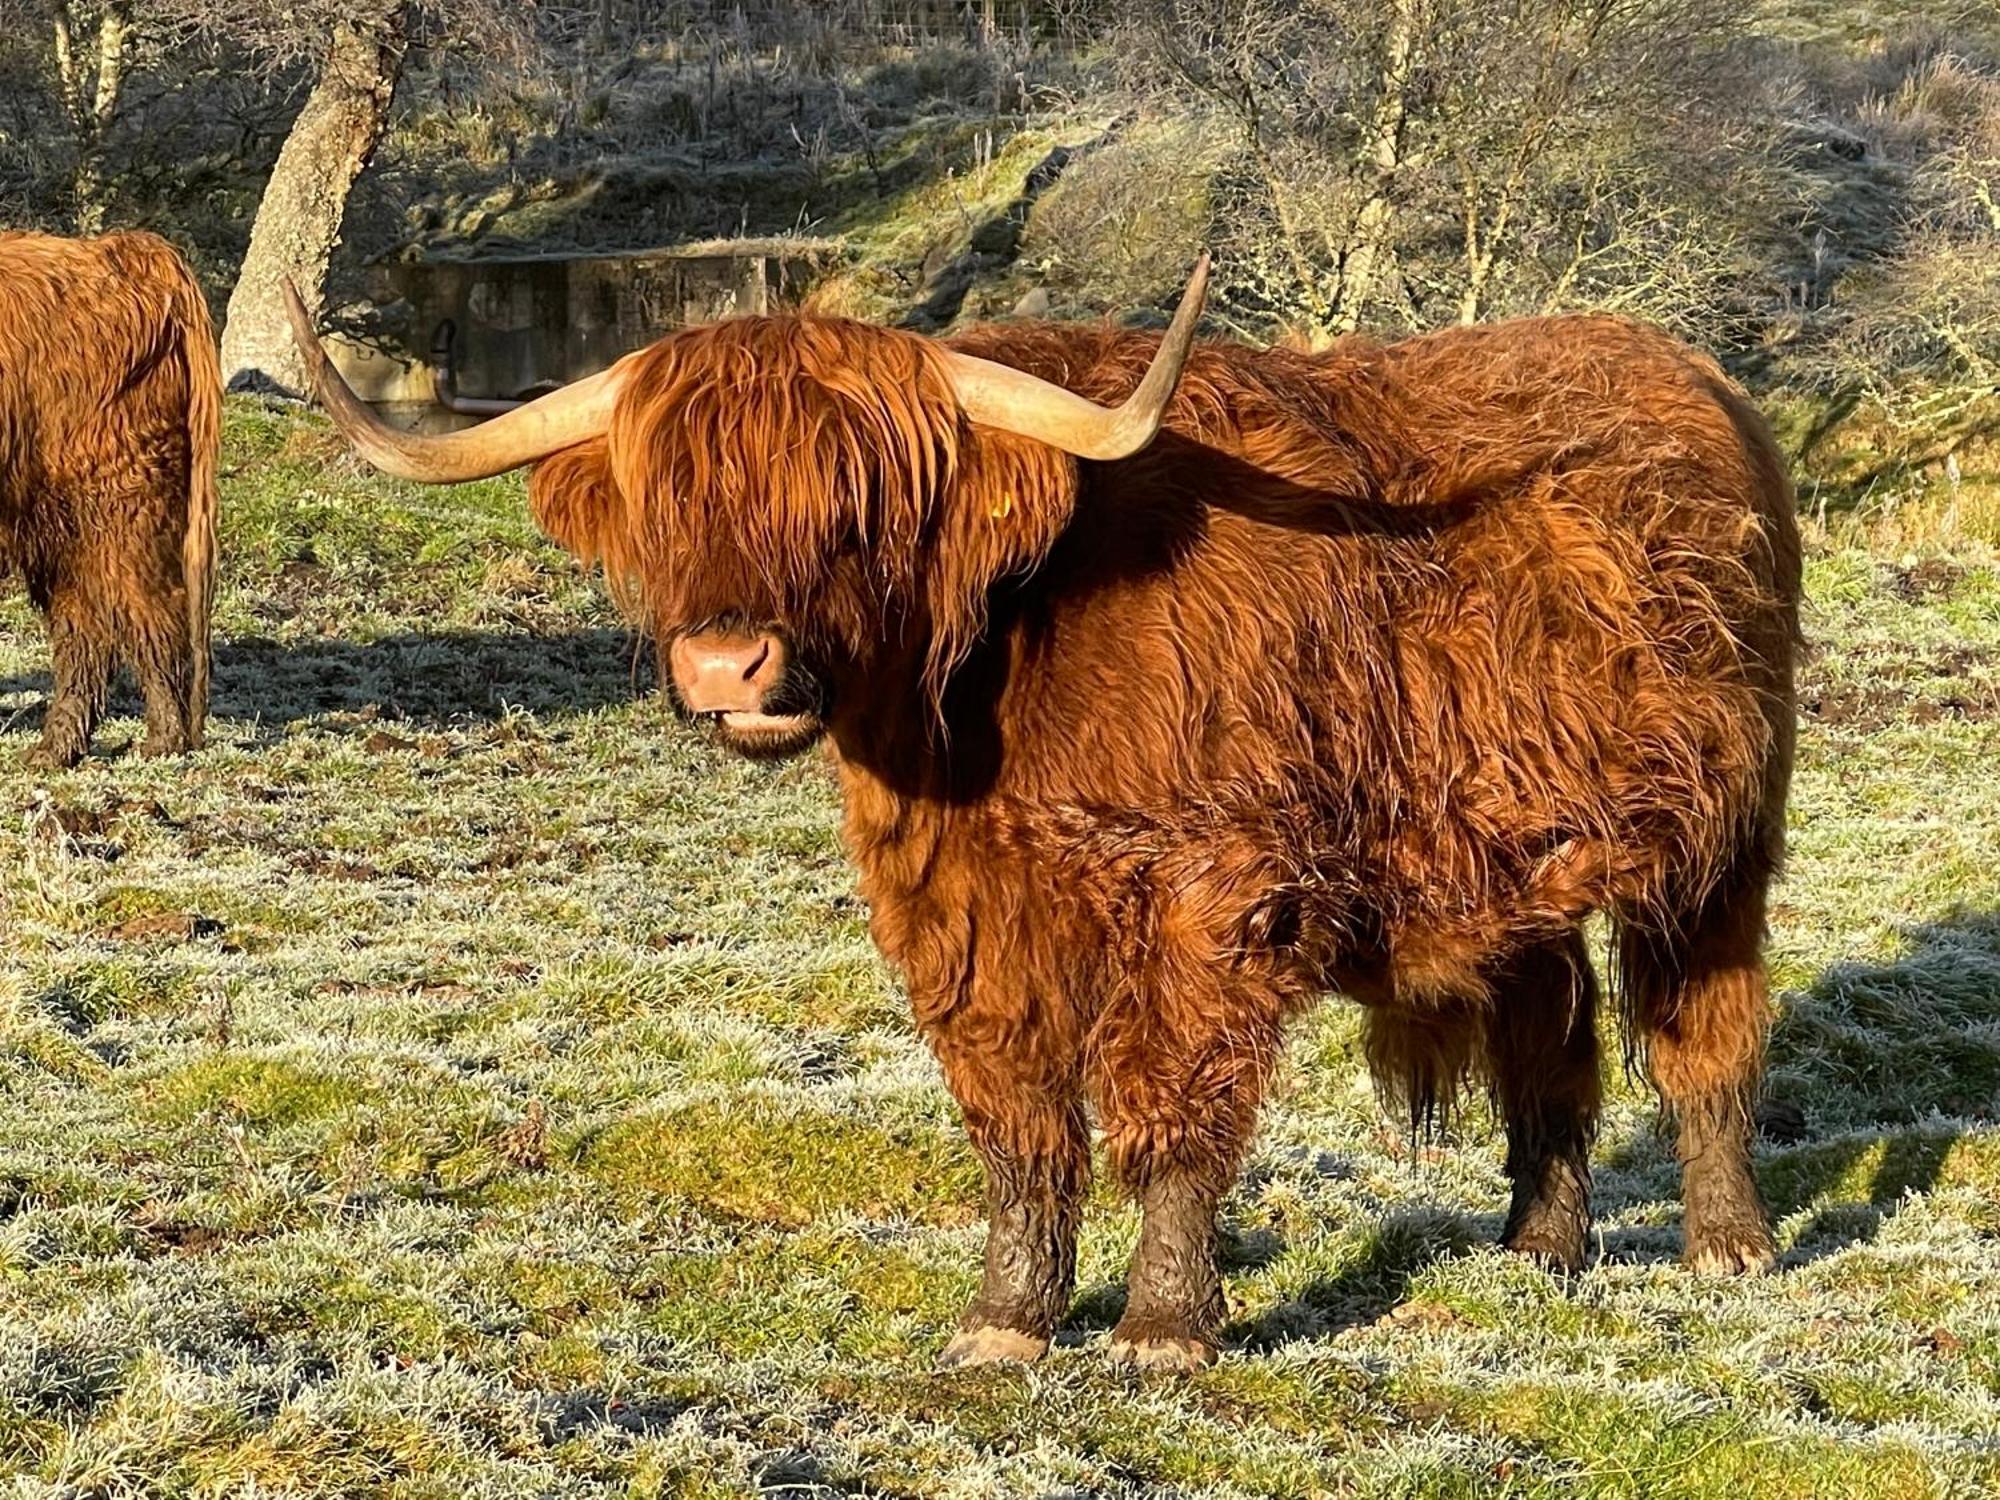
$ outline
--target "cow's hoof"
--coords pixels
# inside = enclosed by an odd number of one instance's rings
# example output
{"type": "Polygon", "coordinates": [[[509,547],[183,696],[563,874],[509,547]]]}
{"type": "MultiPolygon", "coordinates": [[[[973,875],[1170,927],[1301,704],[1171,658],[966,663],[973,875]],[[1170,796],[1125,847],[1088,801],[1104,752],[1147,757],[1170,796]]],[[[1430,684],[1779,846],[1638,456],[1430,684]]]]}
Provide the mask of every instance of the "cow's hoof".
{"type": "Polygon", "coordinates": [[[1699,1228],[1690,1233],[1682,1257],[1683,1264],[1700,1275],[1731,1275],[1758,1274],[1770,1269],[1776,1261],[1776,1247],[1770,1231],[1759,1223],[1726,1223],[1712,1228],[1699,1228]]]}
{"type": "Polygon", "coordinates": [[[71,755],[44,743],[24,754],[22,764],[26,769],[43,772],[69,770],[83,758],[81,752],[71,755]]]}
{"type": "Polygon", "coordinates": [[[1583,1269],[1587,1254],[1585,1236],[1568,1224],[1530,1223],[1508,1235],[1503,1242],[1504,1248],[1533,1262],[1554,1273],[1573,1273],[1583,1269]]]}
{"type": "Polygon", "coordinates": [[[939,1369],[961,1368],[998,1364],[1026,1364],[1040,1358],[1049,1348],[1049,1338],[991,1325],[959,1331],[938,1355],[936,1363],[939,1369]]]}
{"type": "Polygon", "coordinates": [[[1109,1362],[1114,1370],[1138,1374],[1162,1373],[1171,1374],[1192,1374],[1215,1364],[1220,1356],[1216,1347],[1198,1338],[1166,1336],[1122,1337],[1114,1334],[1109,1350],[1109,1362]]]}

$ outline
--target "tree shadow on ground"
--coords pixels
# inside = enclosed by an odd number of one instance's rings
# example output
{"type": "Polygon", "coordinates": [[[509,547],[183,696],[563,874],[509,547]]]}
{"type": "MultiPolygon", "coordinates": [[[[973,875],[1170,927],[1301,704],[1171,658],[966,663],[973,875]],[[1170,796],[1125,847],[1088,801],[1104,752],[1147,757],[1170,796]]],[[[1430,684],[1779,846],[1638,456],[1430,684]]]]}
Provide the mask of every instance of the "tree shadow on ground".
{"type": "MultiPolygon", "coordinates": [[[[1934,1190],[1956,1145],[1992,1130],[2000,1109],[2000,911],[1960,911],[1906,930],[1906,951],[1889,961],[1835,963],[1808,988],[1783,995],[1773,1030],[1756,1159],[1760,1184],[1787,1246],[1779,1273],[1872,1240],[1905,1195],[1934,1190]]],[[[1406,1301],[1411,1283],[1427,1269],[1496,1240],[1503,1222],[1498,1203],[1489,1215],[1418,1207],[1386,1214],[1363,1250],[1340,1274],[1309,1283],[1285,1302],[1230,1330],[1234,1341],[1257,1350],[1375,1321],[1406,1301]]],[[[1597,1211],[1679,1198],[1679,1174],[1669,1134],[1658,1114],[1596,1157],[1597,1211]]],[[[1679,1254],[1679,1229],[1641,1227],[1604,1234],[1599,1241],[1603,1260],[1638,1264],[1671,1261],[1679,1254]]],[[[1276,1264],[1287,1251],[1280,1240],[1255,1265],[1276,1264]]]]}
{"type": "Polygon", "coordinates": [[[1871,1238],[1905,1194],[1933,1190],[1956,1144],[1991,1131],[2000,1110],[2000,910],[1960,910],[1905,931],[1905,952],[1890,961],[1836,963],[1806,990],[1785,995],[1773,1032],[1765,1096],[1773,1105],[1788,1106],[1782,1140],[1768,1140],[1759,1154],[1759,1181],[1777,1220],[1812,1211],[1793,1236],[1784,1264],[1804,1264],[1871,1238]]]}
{"type": "MultiPolygon", "coordinates": [[[[252,726],[249,742],[257,746],[281,739],[300,720],[353,718],[356,726],[381,719],[432,730],[498,720],[518,711],[549,718],[588,712],[650,696],[658,687],[657,663],[641,641],[628,631],[596,628],[552,635],[476,630],[398,633],[364,641],[329,638],[285,642],[251,635],[215,643],[210,721],[218,730],[232,722],[252,726]]],[[[0,678],[0,694],[38,693],[43,701],[16,714],[10,732],[39,731],[50,683],[46,670],[0,678]]],[[[137,714],[141,706],[129,683],[122,683],[109,708],[113,715],[137,714]]]]}

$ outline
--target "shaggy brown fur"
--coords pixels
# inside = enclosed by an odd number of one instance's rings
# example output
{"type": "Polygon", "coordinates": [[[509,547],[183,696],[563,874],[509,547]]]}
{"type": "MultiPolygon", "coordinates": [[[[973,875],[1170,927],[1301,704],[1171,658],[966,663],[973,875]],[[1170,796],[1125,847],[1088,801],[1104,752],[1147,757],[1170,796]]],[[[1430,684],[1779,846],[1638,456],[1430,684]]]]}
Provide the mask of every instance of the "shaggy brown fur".
{"type": "MultiPolygon", "coordinates": [[[[1216,1201],[1236,1172],[1289,1018],[1331,988],[1368,1006],[1368,1056],[1380,1085],[1421,1118],[1482,1079],[1503,1114],[1514,1193],[1507,1242],[1565,1265],[1583,1258],[1599,1065],[1583,918],[1609,912],[1631,1045],[1682,1122],[1689,1260],[1717,1269],[1763,1266],[1773,1246],[1749,1168],[1747,1106],[1760,1066],[1768,1010],[1760,948],[1765,890],[1781,859],[1800,564],[1791,492],[1767,429],[1713,363],[1648,329],[1606,317],[1441,332],[1385,348],[1353,341],[1322,355],[1198,346],[1156,445],[1133,459],[1096,465],[961,421],[933,346],[915,336],[826,320],[743,320],[669,336],[642,357],[606,437],[542,464],[531,492],[548,531],[607,570],[663,641],[694,630],[775,627],[819,689],[876,941],[898,969],[990,1174],[988,1269],[948,1360],[1033,1355],[1068,1300],[1093,1114],[1111,1165],[1146,1207],[1116,1350],[1135,1362],[1183,1365],[1211,1358],[1223,1307],[1210,1244],[1216,1201]]],[[[1158,342],[1142,334],[1027,324],[971,331],[956,344],[1110,403],[1132,389],[1158,342]]]]}
{"type": "Polygon", "coordinates": [[[199,746],[207,710],[221,382],[212,327],[200,287],[173,248],[155,235],[132,232],[81,242],[30,234],[0,234],[0,567],[18,569],[48,622],[55,684],[34,762],[61,767],[81,759],[104,706],[121,646],[131,659],[146,701],[147,753],[173,753],[199,746]]]}

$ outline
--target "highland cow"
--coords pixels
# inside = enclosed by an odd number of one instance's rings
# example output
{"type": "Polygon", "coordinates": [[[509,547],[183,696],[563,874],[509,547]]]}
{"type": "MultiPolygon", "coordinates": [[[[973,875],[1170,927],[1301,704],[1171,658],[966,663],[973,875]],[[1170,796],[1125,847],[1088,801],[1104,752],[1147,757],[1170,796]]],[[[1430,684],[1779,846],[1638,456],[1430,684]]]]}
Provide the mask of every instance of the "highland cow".
{"type": "Polygon", "coordinates": [[[81,241],[24,233],[0,233],[0,567],[18,569],[48,626],[54,683],[33,765],[71,766],[87,752],[121,653],[130,658],[144,698],[147,754],[178,753],[201,745],[207,703],[221,389],[213,331],[203,294],[187,266],[164,239],[132,232],[81,241]]]}
{"type": "Polygon", "coordinates": [[[459,435],[422,439],[388,431],[319,360],[320,393],[361,453],[394,473],[446,482],[532,462],[531,503],[547,532],[606,573],[662,644],[679,702],[745,754],[782,755],[828,740],[876,942],[899,971],[985,1168],[990,1219],[984,1278],[943,1363],[1036,1358],[1069,1299],[1094,1117],[1111,1167],[1144,1207],[1113,1359],[1140,1367],[1191,1368],[1214,1358],[1225,1307],[1213,1252],[1215,1212],[1249,1141],[1287,1021],[1330,990],[1362,1003],[1373,1076],[1418,1121],[1482,1081],[1504,1125],[1512,1195],[1505,1244],[1563,1268],[1585,1258],[1591,1142],[1599,1108],[1598,993],[1580,924],[1607,912],[1628,1042],[1679,1123],[1687,1260],[1700,1269],[1759,1270],[1774,1253],[1748,1150],[1768,1012],[1760,945],[1791,765],[1799,554],[1791,490],[1767,428],[1713,363],[1653,330],[1608,317],[1550,318],[1307,353],[1191,341],[1205,266],[1166,335],[1024,322],[939,340],[815,316],[750,318],[672,333],[601,375],[459,435]]]}

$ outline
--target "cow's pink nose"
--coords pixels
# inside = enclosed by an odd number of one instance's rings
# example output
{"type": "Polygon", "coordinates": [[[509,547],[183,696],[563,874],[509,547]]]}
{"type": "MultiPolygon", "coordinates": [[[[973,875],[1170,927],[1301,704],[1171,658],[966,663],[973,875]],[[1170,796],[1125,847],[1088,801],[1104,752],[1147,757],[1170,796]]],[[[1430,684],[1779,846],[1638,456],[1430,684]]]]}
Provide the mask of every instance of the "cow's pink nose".
{"type": "Polygon", "coordinates": [[[680,698],[689,711],[696,713],[760,713],[766,696],[784,676],[786,655],[783,641],[770,631],[754,635],[725,632],[700,632],[681,636],[674,641],[669,652],[670,669],[680,698]]]}

